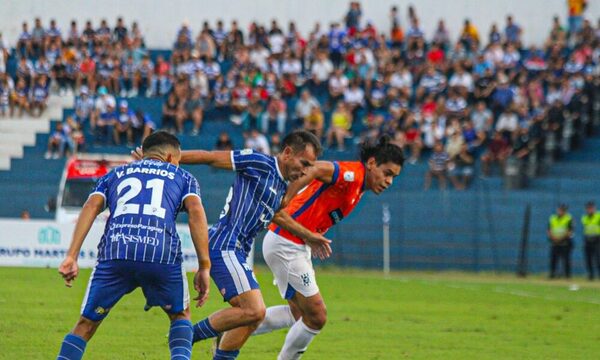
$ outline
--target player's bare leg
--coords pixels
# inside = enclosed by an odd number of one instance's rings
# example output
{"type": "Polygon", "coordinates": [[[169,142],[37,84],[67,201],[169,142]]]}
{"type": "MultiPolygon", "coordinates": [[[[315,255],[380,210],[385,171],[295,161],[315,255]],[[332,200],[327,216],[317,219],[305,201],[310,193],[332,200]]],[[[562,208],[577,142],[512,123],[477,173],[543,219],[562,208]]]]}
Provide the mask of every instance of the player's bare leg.
{"type": "Polygon", "coordinates": [[[225,332],[218,346],[217,351],[236,352],[241,348],[247,339],[263,320],[265,316],[265,305],[260,290],[254,289],[236,296],[229,300],[232,307],[224,309],[212,314],[206,319],[194,325],[194,342],[216,336],[216,334],[225,332]],[[229,331],[235,328],[235,331],[229,331]]]}
{"type": "Polygon", "coordinates": [[[86,341],[89,341],[93,336],[100,325],[102,321],[93,321],[86,318],[81,315],[79,319],[71,333],[82,338],[86,341]]]}

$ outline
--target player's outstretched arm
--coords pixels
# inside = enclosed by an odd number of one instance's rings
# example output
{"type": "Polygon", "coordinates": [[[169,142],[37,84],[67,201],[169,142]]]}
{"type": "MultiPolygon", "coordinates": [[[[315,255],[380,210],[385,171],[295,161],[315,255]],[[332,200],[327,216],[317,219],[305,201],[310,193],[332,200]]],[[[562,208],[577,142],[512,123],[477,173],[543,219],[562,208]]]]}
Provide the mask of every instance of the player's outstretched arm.
{"type": "MultiPolygon", "coordinates": [[[[181,151],[181,155],[180,164],[202,164],[229,170],[233,170],[233,166],[231,156],[232,156],[230,151],[214,151],[192,150],[181,151]]],[[[143,157],[143,148],[138,147],[130,153],[135,160],[141,160],[143,157]]]]}
{"type": "Polygon", "coordinates": [[[59,273],[61,274],[65,281],[66,286],[70,287],[78,274],[79,269],[78,266],[77,261],[83,242],[88,233],[91,228],[96,217],[104,208],[104,204],[105,200],[103,196],[98,194],[92,194],[88,199],[84,205],[77,221],[70,246],[65,259],[59,267],[59,273]]]}
{"type": "Polygon", "coordinates": [[[198,270],[194,278],[194,287],[199,295],[193,300],[197,300],[197,307],[202,306],[208,298],[210,283],[210,269],[211,265],[208,250],[208,227],[205,212],[199,197],[195,196],[189,196],[183,201],[189,215],[189,225],[191,237],[193,242],[198,260],[198,270]]]}
{"type": "Polygon", "coordinates": [[[279,226],[305,241],[311,248],[313,255],[321,259],[326,259],[331,255],[332,251],[330,245],[331,241],[326,238],[321,234],[311,231],[295,220],[284,210],[280,210],[275,215],[272,221],[279,226]]]}
{"type": "Polygon", "coordinates": [[[283,206],[286,206],[296,194],[309,184],[315,179],[324,183],[331,183],[335,172],[335,167],[333,163],[328,161],[316,161],[314,165],[307,171],[306,175],[291,183],[288,187],[283,202],[283,206]]]}

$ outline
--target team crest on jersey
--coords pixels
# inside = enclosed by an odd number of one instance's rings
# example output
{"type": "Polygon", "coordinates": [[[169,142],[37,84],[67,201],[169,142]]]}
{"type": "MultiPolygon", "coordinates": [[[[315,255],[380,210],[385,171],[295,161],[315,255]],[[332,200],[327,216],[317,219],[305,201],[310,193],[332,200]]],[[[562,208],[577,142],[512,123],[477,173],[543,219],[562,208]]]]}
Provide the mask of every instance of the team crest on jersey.
{"type": "Polygon", "coordinates": [[[304,287],[305,286],[309,286],[311,281],[310,278],[309,273],[305,273],[301,275],[301,278],[303,282],[304,287]]]}
{"type": "Polygon", "coordinates": [[[343,177],[346,182],[353,182],[355,179],[355,173],[352,171],[346,171],[345,173],[344,171],[343,177]]]}

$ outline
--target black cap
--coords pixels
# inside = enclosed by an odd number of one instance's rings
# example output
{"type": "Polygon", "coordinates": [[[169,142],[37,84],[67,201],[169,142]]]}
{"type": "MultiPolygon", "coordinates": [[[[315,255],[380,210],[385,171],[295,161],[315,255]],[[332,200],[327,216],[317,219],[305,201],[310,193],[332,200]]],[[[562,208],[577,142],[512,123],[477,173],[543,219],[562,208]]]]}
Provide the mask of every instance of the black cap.
{"type": "Polygon", "coordinates": [[[566,210],[568,209],[568,205],[564,203],[560,203],[558,206],[559,209],[567,211],[566,210]]]}
{"type": "Polygon", "coordinates": [[[588,201],[587,203],[586,201],[585,207],[594,207],[595,205],[596,204],[592,201],[588,201]]]}

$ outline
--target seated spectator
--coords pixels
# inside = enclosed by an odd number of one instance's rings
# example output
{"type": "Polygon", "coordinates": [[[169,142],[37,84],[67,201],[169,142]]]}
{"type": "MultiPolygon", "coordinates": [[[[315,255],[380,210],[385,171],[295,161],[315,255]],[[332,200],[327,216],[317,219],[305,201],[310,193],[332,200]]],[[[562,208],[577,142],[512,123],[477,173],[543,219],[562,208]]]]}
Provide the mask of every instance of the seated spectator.
{"type": "Polygon", "coordinates": [[[512,133],[516,131],[518,127],[519,120],[517,115],[512,107],[509,107],[503,112],[499,116],[495,127],[495,131],[501,133],[505,138],[510,139],[512,133]]]}
{"type": "Polygon", "coordinates": [[[98,90],[98,96],[95,102],[94,111],[91,117],[91,129],[95,130],[98,122],[100,121],[100,118],[106,118],[109,116],[107,114],[114,111],[116,107],[116,101],[113,95],[109,94],[106,87],[100,87],[98,90]]]}
{"type": "Polygon", "coordinates": [[[120,145],[122,136],[125,135],[127,139],[128,146],[133,146],[133,135],[131,126],[132,122],[132,117],[135,116],[133,111],[129,109],[128,104],[126,100],[121,100],[119,104],[119,111],[114,124],[113,133],[113,137],[115,145],[120,145]]]}
{"type": "Polygon", "coordinates": [[[33,116],[35,111],[37,108],[37,117],[41,117],[42,113],[43,113],[47,106],[48,99],[49,93],[48,87],[47,80],[46,76],[39,76],[36,80],[32,90],[31,95],[30,111],[33,116]]]}
{"type": "Polygon", "coordinates": [[[287,112],[286,111],[286,103],[283,101],[278,93],[274,93],[267,105],[266,110],[263,114],[261,128],[262,132],[266,134],[270,134],[274,132],[273,129],[274,129],[280,134],[284,134],[286,129],[287,112]]]}
{"type": "Polygon", "coordinates": [[[280,153],[282,149],[282,142],[281,135],[278,133],[273,133],[270,138],[270,150],[272,155],[275,155],[280,153]]]}
{"type": "Polygon", "coordinates": [[[343,102],[339,102],[331,118],[331,125],[327,135],[326,147],[331,147],[335,137],[338,151],[345,151],[345,138],[350,136],[350,131],[352,124],[353,119],[352,114],[343,102]]]}
{"type": "Polygon", "coordinates": [[[304,118],[304,130],[309,131],[316,135],[320,140],[323,135],[324,121],[324,117],[322,111],[318,105],[314,105],[311,110],[310,114],[304,118]]]}
{"type": "Polygon", "coordinates": [[[437,178],[440,189],[445,190],[448,176],[447,172],[450,159],[448,153],[444,151],[443,144],[439,141],[434,144],[433,151],[429,160],[429,170],[425,173],[424,190],[428,190],[430,188],[432,179],[433,177],[437,178]]]}
{"type": "Polygon", "coordinates": [[[490,176],[490,166],[495,163],[499,164],[503,171],[506,160],[510,154],[511,150],[507,140],[504,138],[500,132],[495,132],[491,141],[488,146],[488,150],[481,156],[483,176],[490,176]]]}
{"type": "Polygon", "coordinates": [[[22,116],[25,111],[28,112],[30,111],[30,106],[29,95],[30,91],[24,78],[18,78],[12,98],[12,104],[13,108],[11,111],[11,117],[14,112],[14,108],[19,108],[19,116],[22,116]]]}
{"type": "Polygon", "coordinates": [[[55,130],[51,133],[48,141],[47,150],[45,154],[45,159],[57,159],[64,155],[66,143],[66,135],[63,123],[57,123],[55,130]]]}
{"type": "Polygon", "coordinates": [[[233,143],[228,133],[226,132],[221,132],[219,136],[215,145],[215,150],[226,151],[230,151],[234,149],[233,143]]]}
{"type": "Polygon", "coordinates": [[[80,94],[75,100],[75,117],[78,122],[82,124],[90,122],[91,117],[94,111],[95,103],[93,98],[89,96],[89,91],[86,86],[82,86],[80,90],[80,94]]]}
{"type": "Polygon", "coordinates": [[[494,121],[492,112],[487,108],[484,101],[479,101],[474,108],[471,113],[470,118],[473,124],[474,129],[478,133],[478,137],[482,137],[486,138],[492,129],[493,123],[494,121]]]}
{"type": "Polygon", "coordinates": [[[252,129],[257,128],[258,130],[261,120],[261,116],[264,110],[264,103],[261,97],[260,92],[256,89],[253,91],[251,91],[251,96],[249,101],[247,110],[244,114],[243,119],[243,123],[244,129],[252,129]]]}
{"type": "Polygon", "coordinates": [[[76,154],[81,151],[85,150],[85,137],[80,123],[76,121],[73,117],[68,117],[65,126],[69,128],[69,137],[65,140],[67,140],[67,147],[68,148],[64,149],[72,154],[76,154]]]}
{"type": "Polygon", "coordinates": [[[408,113],[405,120],[401,127],[404,138],[404,144],[410,151],[410,156],[408,160],[409,164],[415,164],[419,161],[422,149],[423,149],[423,142],[421,139],[421,132],[420,125],[413,113],[408,113]]]}
{"type": "Polygon", "coordinates": [[[473,177],[474,171],[474,158],[470,152],[467,143],[463,142],[459,153],[452,157],[449,166],[449,171],[450,179],[454,187],[458,190],[463,190],[467,188],[473,177]]]}
{"type": "Polygon", "coordinates": [[[268,141],[265,135],[260,133],[256,128],[252,128],[247,136],[244,147],[250,149],[269,155],[271,154],[270,150],[270,146],[268,141]]]}
{"type": "Polygon", "coordinates": [[[152,96],[152,85],[154,69],[154,65],[150,59],[149,55],[145,55],[142,60],[142,61],[136,68],[133,85],[133,96],[137,96],[137,94],[141,92],[147,97],[152,96]]]}
{"type": "Polygon", "coordinates": [[[343,99],[344,93],[348,87],[349,82],[347,78],[344,74],[342,68],[337,68],[332,75],[329,80],[328,86],[329,90],[329,98],[328,103],[331,109],[335,106],[339,100],[343,99]]]}
{"type": "Polygon", "coordinates": [[[6,116],[9,112],[9,108],[12,116],[12,112],[11,99],[13,96],[14,88],[14,84],[12,79],[4,72],[0,72],[0,116],[6,116]]]}
{"type": "Polygon", "coordinates": [[[168,95],[167,100],[163,105],[162,114],[162,128],[172,133],[183,133],[183,130],[181,126],[183,123],[185,114],[183,108],[183,102],[180,102],[174,92],[173,92],[168,95]]]}
{"type": "Polygon", "coordinates": [[[51,69],[51,76],[52,80],[56,83],[59,89],[59,94],[64,95],[69,87],[72,89],[73,84],[70,84],[69,78],[67,74],[67,68],[63,60],[62,56],[58,56],[54,62],[51,69]]]}
{"type": "Polygon", "coordinates": [[[303,126],[306,117],[310,114],[313,107],[315,106],[320,107],[318,102],[307,89],[303,90],[299,99],[296,103],[295,109],[295,113],[296,121],[298,127],[303,126]]]}
{"type": "Polygon", "coordinates": [[[142,111],[141,109],[137,109],[131,118],[131,124],[132,136],[134,144],[137,143],[142,143],[144,139],[156,130],[156,125],[150,116],[142,111]]]}
{"type": "Polygon", "coordinates": [[[453,158],[460,153],[462,147],[465,142],[462,134],[459,130],[458,132],[454,132],[452,135],[448,136],[445,149],[446,152],[450,158],[453,158]]]}
{"type": "Polygon", "coordinates": [[[204,110],[204,104],[200,88],[194,87],[191,92],[190,96],[185,102],[184,108],[185,114],[182,119],[181,117],[182,123],[177,125],[178,129],[184,129],[184,121],[191,120],[193,124],[193,128],[191,134],[195,136],[199,134],[201,126],[202,126],[204,110]]]}

